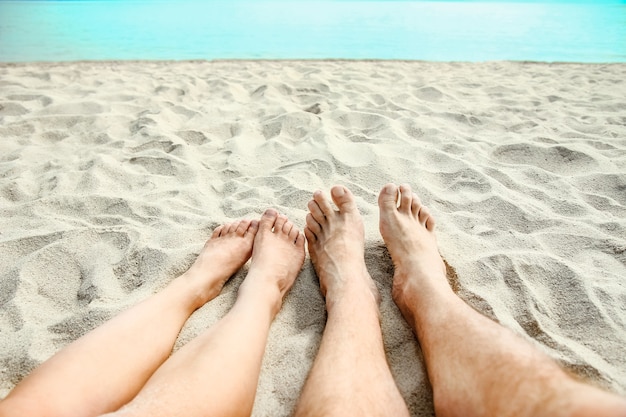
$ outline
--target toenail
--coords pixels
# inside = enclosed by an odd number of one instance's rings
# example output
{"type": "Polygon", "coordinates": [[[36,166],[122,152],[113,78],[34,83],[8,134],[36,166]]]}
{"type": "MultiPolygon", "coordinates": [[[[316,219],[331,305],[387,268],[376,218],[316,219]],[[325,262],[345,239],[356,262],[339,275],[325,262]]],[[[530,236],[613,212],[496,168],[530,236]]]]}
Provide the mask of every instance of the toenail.
{"type": "Polygon", "coordinates": [[[342,187],[337,187],[335,190],[335,195],[339,197],[343,196],[345,193],[345,189],[342,187]]]}
{"type": "Polygon", "coordinates": [[[395,186],[392,184],[388,184],[384,187],[384,191],[391,194],[394,193],[395,189],[394,191],[395,186]]]}

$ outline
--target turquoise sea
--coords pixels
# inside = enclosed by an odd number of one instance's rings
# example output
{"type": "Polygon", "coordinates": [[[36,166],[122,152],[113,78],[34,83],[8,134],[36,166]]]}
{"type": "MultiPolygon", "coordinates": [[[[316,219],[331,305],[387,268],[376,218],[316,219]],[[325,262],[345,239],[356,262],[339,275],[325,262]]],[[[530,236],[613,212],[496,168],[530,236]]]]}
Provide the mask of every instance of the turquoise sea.
{"type": "Polygon", "coordinates": [[[626,62],[626,0],[574,1],[448,1],[256,0],[174,1],[158,0],[0,1],[0,58],[1,62],[136,59],[167,60],[208,59],[396,59],[450,61],[521,60],[593,62],[626,62]]]}

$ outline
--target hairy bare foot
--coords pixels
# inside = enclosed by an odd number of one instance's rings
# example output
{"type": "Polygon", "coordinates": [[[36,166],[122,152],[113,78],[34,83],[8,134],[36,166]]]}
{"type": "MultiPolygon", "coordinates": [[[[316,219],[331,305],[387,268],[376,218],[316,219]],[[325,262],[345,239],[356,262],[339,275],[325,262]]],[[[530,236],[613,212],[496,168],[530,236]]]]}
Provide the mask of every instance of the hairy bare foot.
{"type": "Polygon", "coordinates": [[[305,255],[304,248],[304,237],[295,225],[283,215],[279,215],[274,209],[269,209],[264,212],[259,222],[258,232],[255,238],[250,269],[248,275],[240,288],[240,295],[244,293],[256,293],[268,290],[273,291],[271,295],[275,300],[274,314],[278,313],[282,304],[282,299],[292,286],[304,262],[305,255]]]}
{"type": "Polygon", "coordinates": [[[390,253],[395,269],[392,293],[394,300],[406,317],[406,304],[409,302],[415,305],[421,295],[428,297],[429,290],[450,290],[446,277],[446,269],[437,247],[437,243],[434,231],[436,222],[427,209],[408,185],[386,184],[379,195],[380,221],[380,231],[390,253]]]}
{"type": "Polygon", "coordinates": [[[252,248],[259,226],[259,222],[255,220],[242,220],[217,227],[210,238],[206,243],[192,266],[179,278],[194,285],[197,296],[197,308],[214,298],[221,292],[223,286],[232,275],[245,264],[252,254],[252,248]]]}
{"type": "Polygon", "coordinates": [[[334,186],[331,190],[331,197],[339,210],[335,210],[321,191],[315,192],[312,200],[308,203],[309,213],[306,218],[306,225],[304,232],[307,239],[309,252],[314,266],[320,281],[320,288],[326,299],[327,308],[331,307],[348,294],[361,293],[369,296],[378,302],[378,293],[376,287],[367,271],[364,260],[364,228],[362,219],[355,202],[354,197],[348,189],[342,186],[334,186]]]}

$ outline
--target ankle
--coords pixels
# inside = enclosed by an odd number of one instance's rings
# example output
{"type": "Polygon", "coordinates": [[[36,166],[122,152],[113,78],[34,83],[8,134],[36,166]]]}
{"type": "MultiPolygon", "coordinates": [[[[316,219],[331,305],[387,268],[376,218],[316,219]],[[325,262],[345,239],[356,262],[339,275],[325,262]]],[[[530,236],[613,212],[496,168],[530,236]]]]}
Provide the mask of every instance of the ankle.
{"type": "Polygon", "coordinates": [[[260,277],[255,277],[250,274],[248,276],[241,285],[238,291],[237,302],[259,305],[261,308],[266,307],[270,313],[272,318],[276,316],[282,307],[283,295],[278,285],[274,282],[267,282],[270,280],[264,280],[260,277]]]}
{"type": "Polygon", "coordinates": [[[221,286],[219,282],[212,281],[210,285],[203,285],[203,278],[198,276],[192,271],[187,271],[170,283],[169,287],[183,294],[185,301],[183,301],[195,310],[201,307],[208,302],[216,297],[221,291],[223,284],[221,286]]]}
{"type": "Polygon", "coordinates": [[[436,279],[433,277],[427,280],[417,280],[410,274],[396,268],[392,288],[392,298],[403,314],[408,321],[414,320],[417,316],[428,315],[442,309],[446,309],[449,304],[458,299],[448,283],[447,278],[443,273],[436,279]]]}
{"type": "MultiPolygon", "coordinates": [[[[326,309],[328,314],[345,311],[352,311],[356,314],[360,315],[365,312],[372,311],[379,315],[379,310],[380,298],[377,290],[372,282],[373,289],[365,285],[356,286],[331,295],[326,294],[326,309]]],[[[349,315],[353,318],[353,313],[349,315]]]]}
{"type": "Polygon", "coordinates": [[[418,264],[407,264],[399,266],[394,266],[393,291],[395,297],[402,297],[428,298],[453,294],[453,292],[447,277],[445,268],[441,269],[430,268],[425,270],[418,264]]]}

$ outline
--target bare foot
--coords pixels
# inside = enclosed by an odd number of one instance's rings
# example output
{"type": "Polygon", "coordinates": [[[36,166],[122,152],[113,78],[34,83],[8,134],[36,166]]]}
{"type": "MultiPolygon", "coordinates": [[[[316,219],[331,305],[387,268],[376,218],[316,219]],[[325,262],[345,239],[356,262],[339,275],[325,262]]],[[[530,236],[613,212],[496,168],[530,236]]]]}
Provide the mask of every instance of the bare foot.
{"type": "Polygon", "coordinates": [[[179,278],[188,283],[192,283],[195,288],[197,300],[197,308],[214,298],[221,292],[223,286],[230,277],[245,264],[252,254],[253,243],[259,227],[259,222],[255,220],[242,220],[217,227],[210,238],[205,244],[202,250],[192,266],[179,278]]]}
{"type": "Polygon", "coordinates": [[[366,268],[364,260],[364,228],[362,219],[355,202],[354,197],[348,189],[342,186],[334,186],[331,190],[331,198],[340,210],[335,210],[328,199],[319,191],[315,192],[312,200],[308,203],[309,213],[306,218],[306,225],[304,232],[307,239],[309,252],[320,282],[321,291],[326,298],[327,308],[331,307],[348,293],[353,294],[357,293],[364,294],[378,302],[378,292],[366,268]]]}
{"type": "Polygon", "coordinates": [[[258,232],[255,238],[250,269],[248,275],[240,288],[240,294],[248,292],[253,293],[264,292],[269,290],[274,292],[269,295],[275,299],[274,315],[278,312],[282,304],[282,299],[292,286],[304,262],[305,255],[304,248],[304,237],[295,225],[283,215],[279,215],[274,209],[269,209],[264,212],[259,223],[258,232]]]}
{"type": "Polygon", "coordinates": [[[395,269],[392,293],[394,300],[406,317],[406,303],[420,303],[419,297],[423,296],[427,298],[431,290],[450,290],[446,277],[446,269],[438,250],[435,234],[435,221],[427,209],[408,185],[386,184],[379,195],[380,219],[380,231],[391,256],[395,269]]]}

